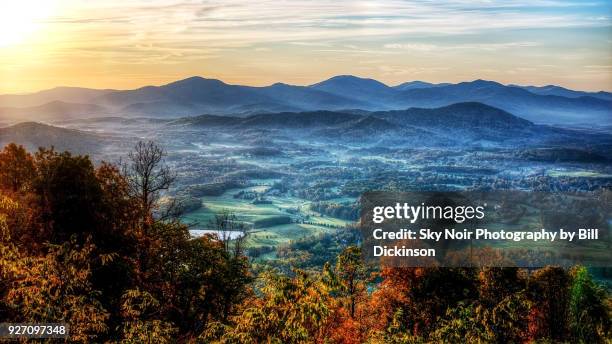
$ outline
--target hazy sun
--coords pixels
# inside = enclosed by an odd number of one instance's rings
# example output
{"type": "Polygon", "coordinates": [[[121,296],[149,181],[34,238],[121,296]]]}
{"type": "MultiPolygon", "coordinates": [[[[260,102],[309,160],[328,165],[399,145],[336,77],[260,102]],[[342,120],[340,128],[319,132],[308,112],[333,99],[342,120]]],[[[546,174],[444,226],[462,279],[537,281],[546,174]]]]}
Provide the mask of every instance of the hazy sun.
{"type": "Polygon", "coordinates": [[[43,20],[51,16],[55,4],[55,0],[0,0],[0,47],[3,47],[19,43],[37,31],[42,25],[43,20]]]}

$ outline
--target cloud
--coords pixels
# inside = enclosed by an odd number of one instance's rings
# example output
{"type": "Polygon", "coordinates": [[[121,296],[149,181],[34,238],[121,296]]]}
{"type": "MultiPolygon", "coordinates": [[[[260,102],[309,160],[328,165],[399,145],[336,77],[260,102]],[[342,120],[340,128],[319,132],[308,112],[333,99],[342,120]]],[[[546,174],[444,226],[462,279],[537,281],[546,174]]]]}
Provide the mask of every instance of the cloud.
{"type": "Polygon", "coordinates": [[[463,49],[468,50],[475,50],[496,51],[505,49],[509,49],[529,47],[533,47],[541,45],[535,42],[506,42],[504,43],[477,43],[471,44],[449,45],[440,45],[416,43],[391,43],[383,45],[384,48],[391,49],[422,51],[428,52],[431,51],[438,51],[459,50],[463,49]]]}
{"type": "Polygon", "coordinates": [[[440,47],[436,45],[429,44],[413,43],[404,44],[396,43],[389,43],[391,44],[386,44],[385,43],[384,48],[391,49],[412,50],[423,51],[429,51],[438,50],[440,47]]]}
{"type": "Polygon", "coordinates": [[[409,67],[386,65],[381,65],[377,67],[382,74],[383,75],[410,75],[415,76],[423,74],[432,74],[449,70],[449,67],[438,67],[440,66],[432,67],[409,67]]]}
{"type": "MultiPolygon", "coordinates": [[[[502,30],[610,26],[609,17],[583,14],[579,11],[552,11],[542,13],[542,9],[572,6],[578,6],[578,2],[542,1],[521,1],[509,3],[504,1],[412,1],[386,0],[373,2],[352,0],[332,2],[323,0],[293,0],[280,5],[274,1],[257,1],[247,2],[236,0],[214,1],[159,1],[153,2],[132,0],[118,2],[71,2],[70,11],[47,21],[76,31],[121,32],[126,36],[133,36],[134,32],[146,33],[149,38],[165,42],[193,40],[219,47],[225,44],[233,46],[280,42],[298,42],[302,44],[337,40],[377,38],[381,36],[392,37],[423,35],[449,35],[482,33],[491,30],[502,30]]],[[[428,50],[428,45],[412,46],[412,50],[428,50]]]]}
{"type": "Polygon", "coordinates": [[[40,20],[45,26],[45,33],[38,41],[18,47],[13,53],[0,55],[0,65],[10,65],[13,70],[19,71],[39,61],[61,66],[90,63],[93,70],[110,64],[113,70],[121,70],[127,75],[137,68],[144,74],[156,70],[155,65],[178,65],[175,70],[181,73],[216,71],[225,68],[234,76],[242,72],[238,67],[246,62],[263,65],[246,71],[269,77],[275,66],[285,62],[289,67],[309,60],[309,66],[298,72],[288,67],[282,72],[294,71],[296,78],[319,71],[331,72],[332,68],[347,68],[339,73],[349,73],[364,66],[360,61],[379,60],[388,75],[412,73],[438,73],[436,65],[447,64],[459,71],[469,63],[478,65],[478,58],[467,62],[459,59],[464,51],[486,52],[488,61],[503,61],[506,53],[512,50],[523,52],[533,62],[545,57],[559,64],[559,68],[572,68],[571,60],[598,65],[608,58],[610,38],[605,29],[612,27],[610,16],[611,3],[602,1],[506,0],[411,0],[291,0],[280,3],[272,0],[245,1],[241,0],[110,0],[106,1],[50,0],[61,4],[53,17],[40,20]],[[579,40],[591,32],[598,32],[597,40],[579,40]],[[568,33],[571,41],[563,42],[556,33],[568,33]],[[581,50],[571,48],[573,42],[581,43],[581,50]],[[417,63],[425,70],[410,69],[417,63]],[[346,62],[328,63],[333,60],[346,62]]]}

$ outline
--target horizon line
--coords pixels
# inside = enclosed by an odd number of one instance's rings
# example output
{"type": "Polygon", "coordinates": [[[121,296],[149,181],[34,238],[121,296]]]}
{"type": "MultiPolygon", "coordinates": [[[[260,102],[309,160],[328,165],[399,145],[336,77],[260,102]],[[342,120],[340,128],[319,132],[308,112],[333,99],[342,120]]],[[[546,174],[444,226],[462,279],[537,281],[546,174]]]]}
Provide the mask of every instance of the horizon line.
{"type": "Polygon", "coordinates": [[[510,87],[558,87],[573,91],[592,93],[598,93],[603,92],[608,93],[612,93],[612,88],[608,89],[591,90],[577,89],[564,86],[560,84],[529,84],[507,83],[500,82],[492,79],[485,79],[479,78],[454,82],[449,81],[435,82],[418,79],[409,80],[393,85],[388,84],[375,78],[350,74],[337,74],[316,82],[307,84],[292,84],[279,81],[273,83],[262,85],[253,85],[238,83],[229,83],[220,78],[211,77],[207,77],[200,75],[193,75],[179,78],[175,80],[167,82],[152,84],[147,84],[134,88],[91,87],[79,86],[62,85],[30,91],[14,93],[0,93],[0,96],[20,96],[31,95],[42,92],[63,88],[77,88],[94,90],[121,91],[129,91],[141,89],[147,87],[162,87],[174,83],[190,79],[196,78],[219,81],[230,86],[241,86],[257,88],[269,87],[278,84],[283,84],[291,86],[304,87],[309,87],[328,80],[339,77],[352,77],[356,78],[376,81],[390,88],[394,88],[406,83],[415,82],[421,82],[428,83],[433,85],[444,84],[454,85],[462,83],[469,83],[479,81],[493,82],[510,87]]]}

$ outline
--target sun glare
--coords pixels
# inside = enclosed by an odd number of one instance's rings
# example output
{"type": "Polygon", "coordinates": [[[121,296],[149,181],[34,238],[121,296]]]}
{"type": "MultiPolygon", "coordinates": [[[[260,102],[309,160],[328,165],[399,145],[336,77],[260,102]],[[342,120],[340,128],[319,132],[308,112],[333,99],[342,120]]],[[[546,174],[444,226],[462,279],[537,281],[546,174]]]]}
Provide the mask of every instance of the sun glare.
{"type": "Polygon", "coordinates": [[[0,48],[20,43],[32,35],[42,27],[44,19],[49,18],[52,14],[55,3],[55,0],[2,0],[0,3],[0,48]]]}

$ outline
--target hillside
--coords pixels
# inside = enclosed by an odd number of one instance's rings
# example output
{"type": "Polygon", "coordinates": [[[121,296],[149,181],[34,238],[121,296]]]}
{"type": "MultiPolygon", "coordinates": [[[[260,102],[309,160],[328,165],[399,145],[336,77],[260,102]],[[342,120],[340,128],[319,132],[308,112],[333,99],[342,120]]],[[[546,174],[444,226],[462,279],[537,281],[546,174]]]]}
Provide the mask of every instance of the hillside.
{"type": "Polygon", "coordinates": [[[354,140],[386,142],[389,138],[400,142],[420,142],[431,144],[465,141],[483,141],[501,142],[507,140],[533,139],[537,140],[546,138],[551,135],[558,138],[566,135],[567,131],[559,130],[554,132],[545,127],[537,126],[530,122],[497,108],[479,103],[472,102],[454,104],[449,106],[431,109],[419,108],[411,108],[404,110],[380,111],[360,114],[330,111],[287,112],[253,115],[244,118],[207,115],[183,118],[169,123],[169,127],[185,126],[189,127],[224,131],[247,130],[251,129],[291,131],[290,138],[305,135],[333,141],[354,140]]]}
{"type": "Polygon", "coordinates": [[[463,128],[467,129],[471,128],[512,129],[523,129],[534,125],[531,122],[513,115],[505,111],[485,104],[474,102],[467,102],[463,103],[458,103],[443,107],[430,109],[422,108],[410,108],[406,110],[379,112],[373,112],[372,115],[381,118],[385,119],[398,125],[407,125],[423,127],[431,127],[452,129],[463,128]]]}
{"type": "Polygon", "coordinates": [[[22,145],[31,151],[35,151],[40,147],[53,147],[59,151],[67,150],[79,154],[90,154],[99,151],[100,145],[104,142],[104,138],[100,136],[82,131],[62,128],[35,122],[24,122],[8,127],[0,128],[0,145],[5,145],[12,142],[22,145]]]}

